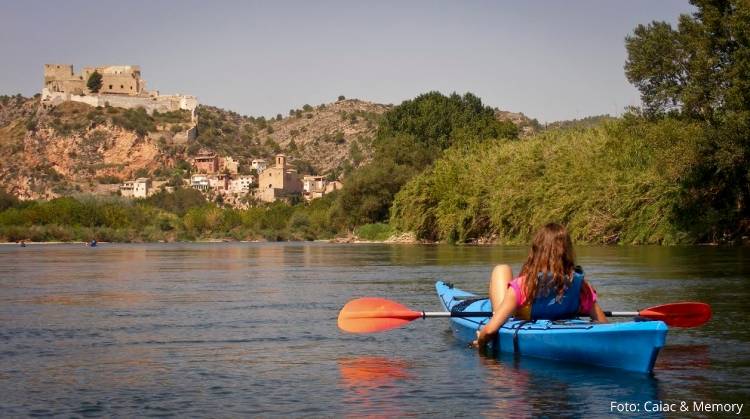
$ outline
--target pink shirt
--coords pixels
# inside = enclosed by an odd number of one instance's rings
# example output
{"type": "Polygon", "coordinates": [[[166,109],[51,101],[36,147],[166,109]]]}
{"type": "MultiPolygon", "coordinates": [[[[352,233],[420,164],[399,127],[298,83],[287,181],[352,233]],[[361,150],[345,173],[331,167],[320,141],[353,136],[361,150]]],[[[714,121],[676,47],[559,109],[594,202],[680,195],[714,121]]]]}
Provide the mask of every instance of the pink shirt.
{"type": "MultiPolygon", "coordinates": [[[[597,294],[595,289],[588,282],[584,281],[581,287],[579,309],[579,313],[584,314],[589,314],[597,300],[597,294]]],[[[520,276],[513,279],[507,286],[514,289],[516,296],[518,310],[525,305],[531,303],[527,298],[523,285],[523,282],[526,276],[520,276]]]]}

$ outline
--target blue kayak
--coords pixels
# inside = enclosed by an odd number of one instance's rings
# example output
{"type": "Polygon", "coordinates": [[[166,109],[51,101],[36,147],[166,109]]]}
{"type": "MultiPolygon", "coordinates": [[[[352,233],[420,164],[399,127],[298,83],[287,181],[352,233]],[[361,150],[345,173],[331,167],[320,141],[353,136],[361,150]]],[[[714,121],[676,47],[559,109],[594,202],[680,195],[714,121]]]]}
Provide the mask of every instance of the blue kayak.
{"type": "MultiPolygon", "coordinates": [[[[501,352],[574,363],[580,363],[602,367],[615,368],[637,372],[648,373],[652,371],[660,349],[664,346],[668,327],[663,321],[640,320],[601,324],[579,319],[556,321],[543,320],[529,321],[510,318],[500,329],[496,339],[490,343],[491,349],[501,352]]],[[[472,312],[492,312],[489,300],[461,290],[439,280],[436,284],[437,293],[444,308],[449,311],[472,312]]],[[[477,330],[486,324],[490,317],[451,317],[451,328],[456,338],[465,343],[475,340],[477,330]]]]}

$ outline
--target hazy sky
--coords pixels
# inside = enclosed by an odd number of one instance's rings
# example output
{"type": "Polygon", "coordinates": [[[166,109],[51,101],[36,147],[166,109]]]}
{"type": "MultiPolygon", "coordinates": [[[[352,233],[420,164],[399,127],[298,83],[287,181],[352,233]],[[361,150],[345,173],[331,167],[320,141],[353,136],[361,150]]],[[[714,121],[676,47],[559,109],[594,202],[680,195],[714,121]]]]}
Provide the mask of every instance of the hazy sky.
{"type": "Polygon", "coordinates": [[[624,37],[638,24],[660,19],[675,22],[679,14],[693,11],[687,0],[569,1],[298,1],[70,1],[0,1],[0,93],[32,95],[41,89],[44,63],[70,63],[78,70],[85,65],[140,64],[147,87],[165,93],[187,93],[196,95],[201,103],[219,106],[245,114],[271,116],[308,103],[314,105],[335,100],[338,95],[383,103],[396,103],[431,90],[474,93],[490,106],[524,113],[543,122],[605,113],[618,114],[625,106],[639,104],[638,92],[624,79],[624,37]]]}

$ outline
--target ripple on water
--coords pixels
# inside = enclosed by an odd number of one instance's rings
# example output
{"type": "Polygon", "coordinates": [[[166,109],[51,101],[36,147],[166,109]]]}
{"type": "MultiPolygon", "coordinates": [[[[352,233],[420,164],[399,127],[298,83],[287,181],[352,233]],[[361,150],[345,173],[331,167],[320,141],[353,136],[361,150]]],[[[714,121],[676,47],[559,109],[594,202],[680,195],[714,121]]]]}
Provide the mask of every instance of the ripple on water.
{"type": "Polygon", "coordinates": [[[539,360],[483,357],[457,343],[444,319],[416,321],[406,327],[383,334],[349,335],[336,328],[337,311],[349,299],[366,295],[392,298],[418,310],[439,310],[433,281],[441,277],[483,294],[491,265],[505,261],[518,270],[527,250],[519,247],[480,247],[230,243],[220,244],[109,245],[95,256],[83,246],[50,246],[25,253],[0,247],[0,272],[12,272],[0,278],[0,408],[4,416],[368,416],[502,416],[507,413],[523,416],[550,414],[575,417],[608,415],[610,400],[634,401],[651,399],[676,400],[745,401],[750,393],[750,332],[745,328],[749,293],[748,249],[580,247],[577,253],[600,294],[605,309],[627,310],[670,301],[701,300],[714,305],[714,320],[701,329],[671,330],[653,377],[564,366],[539,360]]]}

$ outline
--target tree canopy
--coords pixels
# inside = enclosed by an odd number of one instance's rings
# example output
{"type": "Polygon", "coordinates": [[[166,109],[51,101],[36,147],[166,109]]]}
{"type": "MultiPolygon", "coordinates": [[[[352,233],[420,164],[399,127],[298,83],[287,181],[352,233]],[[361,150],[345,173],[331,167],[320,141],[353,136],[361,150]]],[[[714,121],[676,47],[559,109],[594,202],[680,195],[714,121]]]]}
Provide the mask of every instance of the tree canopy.
{"type": "Polygon", "coordinates": [[[337,200],[336,213],[341,224],[351,227],[366,223],[372,223],[386,220],[395,195],[412,177],[431,165],[444,151],[454,145],[506,138],[517,138],[518,130],[512,122],[496,120],[494,109],[482,104],[481,99],[470,93],[461,96],[456,93],[446,96],[438,92],[430,92],[404,102],[385,113],[381,121],[373,143],[374,153],[372,162],[356,169],[347,178],[337,200]]]}
{"type": "Polygon", "coordinates": [[[724,231],[728,237],[750,229],[750,173],[747,169],[750,165],[750,124],[750,3],[746,0],[690,0],[698,10],[691,15],[681,15],[676,29],[666,22],[653,22],[647,25],[638,25],[626,41],[628,57],[625,67],[626,76],[641,92],[644,115],[652,119],[672,116],[702,123],[705,130],[698,145],[703,158],[701,163],[684,176],[683,186],[688,191],[680,205],[686,227],[694,228],[699,217],[711,228],[724,231]]]}
{"type": "Polygon", "coordinates": [[[98,93],[102,86],[102,75],[95,70],[89,77],[87,81],[87,86],[90,91],[94,93],[98,93]]]}
{"type": "Polygon", "coordinates": [[[690,0],[698,10],[692,15],[680,15],[676,30],[667,22],[653,22],[647,25],[638,25],[626,39],[627,59],[625,66],[626,77],[640,90],[645,111],[651,116],[672,112],[692,118],[712,120],[720,118],[727,112],[749,111],[750,107],[750,3],[744,0],[690,0]]]}

